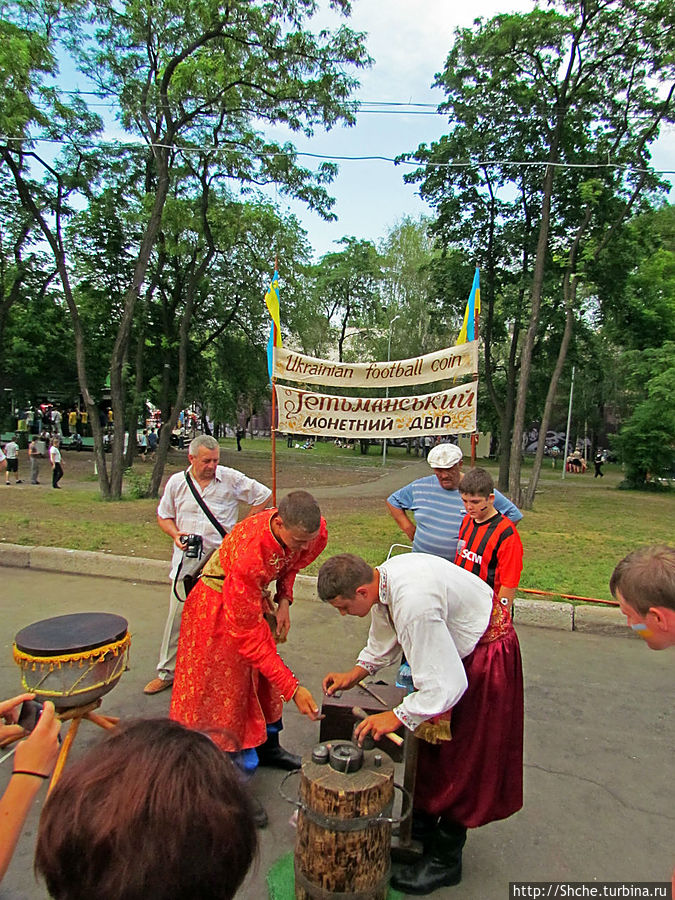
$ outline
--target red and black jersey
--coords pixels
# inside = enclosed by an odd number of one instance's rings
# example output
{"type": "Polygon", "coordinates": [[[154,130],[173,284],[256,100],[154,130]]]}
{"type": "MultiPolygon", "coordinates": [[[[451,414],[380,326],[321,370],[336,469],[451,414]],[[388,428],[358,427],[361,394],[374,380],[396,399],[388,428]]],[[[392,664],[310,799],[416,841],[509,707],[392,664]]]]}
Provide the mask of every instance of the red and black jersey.
{"type": "Polygon", "coordinates": [[[518,586],[522,569],[523,549],[520,537],[512,522],[498,513],[482,523],[477,523],[467,514],[461,524],[455,563],[471,572],[489,584],[497,595],[501,587],[514,588],[518,586]]]}

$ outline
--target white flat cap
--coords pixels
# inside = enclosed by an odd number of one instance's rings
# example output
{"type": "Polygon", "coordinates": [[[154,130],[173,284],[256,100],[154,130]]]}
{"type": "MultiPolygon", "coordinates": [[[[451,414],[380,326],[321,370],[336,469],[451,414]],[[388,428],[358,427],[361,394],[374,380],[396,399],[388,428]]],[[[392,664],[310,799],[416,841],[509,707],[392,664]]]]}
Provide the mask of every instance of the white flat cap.
{"type": "Polygon", "coordinates": [[[429,452],[427,459],[428,464],[433,468],[438,468],[443,469],[453,467],[462,460],[463,454],[458,446],[450,443],[443,443],[432,448],[429,452]]]}

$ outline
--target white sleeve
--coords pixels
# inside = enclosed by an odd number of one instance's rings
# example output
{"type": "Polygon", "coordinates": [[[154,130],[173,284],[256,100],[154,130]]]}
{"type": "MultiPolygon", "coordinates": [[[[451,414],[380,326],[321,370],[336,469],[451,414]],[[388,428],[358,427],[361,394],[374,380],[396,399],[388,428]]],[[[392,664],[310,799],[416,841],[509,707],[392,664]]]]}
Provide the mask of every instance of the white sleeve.
{"type": "Polygon", "coordinates": [[[240,477],[236,481],[234,488],[234,492],[238,501],[246,503],[251,506],[256,506],[266,501],[270,498],[272,492],[268,487],[240,473],[240,477]]]}
{"type": "Polygon", "coordinates": [[[359,654],[357,664],[368,670],[371,675],[380,669],[395,662],[401,649],[397,636],[385,609],[375,605],[371,612],[371,624],[367,644],[359,654]]]}
{"type": "Polygon", "coordinates": [[[163,519],[171,519],[175,520],[177,515],[175,502],[174,487],[176,483],[172,476],[167,483],[163,494],[157,508],[157,515],[163,519]]]}
{"type": "Polygon", "coordinates": [[[402,647],[410,666],[416,691],[408,695],[394,711],[406,727],[414,730],[420,723],[453,707],[464,693],[468,685],[463,663],[447,626],[438,613],[434,612],[427,616],[417,617],[407,625],[400,637],[402,647]]]}

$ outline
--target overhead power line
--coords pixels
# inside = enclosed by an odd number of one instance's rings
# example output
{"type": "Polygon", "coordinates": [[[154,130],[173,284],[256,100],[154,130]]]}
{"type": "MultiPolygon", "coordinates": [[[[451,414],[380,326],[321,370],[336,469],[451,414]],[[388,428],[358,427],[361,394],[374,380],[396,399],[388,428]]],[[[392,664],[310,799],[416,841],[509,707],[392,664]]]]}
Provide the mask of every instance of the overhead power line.
{"type": "MultiPolygon", "coordinates": [[[[290,153],[277,151],[267,154],[271,157],[298,157],[337,162],[357,162],[378,161],[418,168],[457,169],[495,167],[545,167],[550,166],[560,169],[584,169],[591,170],[612,169],[639,174],[646,173],[661,175],[675,175],[675,170],[659,169],[651,169],[628,164],[614,163],[609,159],[601,163],[587,163],[551,162],[544,160],[515,160],[511,159],[461,160],[450,162],[436,162],[399,159],[382,155],[360,155],[356,156],[319,154],[306,151],[297,151],[290,153]]],[[[203,148],[169,144],[140,142],[125,142],[113,141],[106,145],[121,150],[135,150],[147,148],[173,150],[183,153],[193,153],[202,152],[203,148]]],[[[101,145],[94,143],[78,143],[70,141],[45,138],[30,138],[31,143],[43,143],[74,147],[84,150],[99,149],[101,145]]],[[[25,143],[25,138],[13,138],[0,135],[0,141],[8,143],[25,143]]]]}
{"type": "MultiPolygon", "coordinates": [[[[450,114],[439,109],[439,104],[418,102],[367,100],[355,100],[358,106],[357,115],[364,114],[369,114],[399,116],[430,116],[450,120],[450,114]]],[[[104,102],[97,103],[88,102],[88,106],[95,108],[109,108],[115,105],[117,98],[112,95],[108,100],[104,100],[101,92],[91,91],[64,90],[60,93],[72,96],[95,96],[104,102]]],[[[511,112],[515,118],[522,119],[525,115],[522,109],[514,105],[505,105],[500,107],[500,112],[504,114],[511,112]]],[[[648,120],[652,117],[647,113],[634,113],[626,117],[631,121],[648,120]]],[[[554,105],[545,108],[550,119],[556,116],[558,107],[554,105]]],[[[663,127],[672,127],[672,123],[664,122],[663,127]]],[[[511,120],[505,119],[504,124],[511,120]]]]}

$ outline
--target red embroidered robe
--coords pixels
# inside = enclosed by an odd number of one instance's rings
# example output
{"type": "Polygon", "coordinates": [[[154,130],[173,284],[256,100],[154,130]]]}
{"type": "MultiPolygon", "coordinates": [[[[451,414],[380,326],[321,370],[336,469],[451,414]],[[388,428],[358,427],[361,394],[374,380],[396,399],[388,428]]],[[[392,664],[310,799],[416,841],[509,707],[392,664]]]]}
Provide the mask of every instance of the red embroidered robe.
{"type": "Polygon", "coordinates": [[[264,618],[263,591],[276,579],[277,599],[292,598],[293,586],[298,571],[311,563],[326,548],[327,528],[323,517],[318,537],[305,549],[295,552],[280,544],[271,532],[270,521],[277,510],[269,509],[242,521],[225,537],[215,557],[207,563],[202,578],[187,598],[183,614],[170,712],[170,717],[189,727],[208,732],[214,741],[225,750],[232,751],[258,746],[266,740],[266,723],[280,719],[283,703],[291,698],[299,681],[280,657],[269,626],[264,618]],[[222,584],[220,591],[213,586],[222,584]]]}

